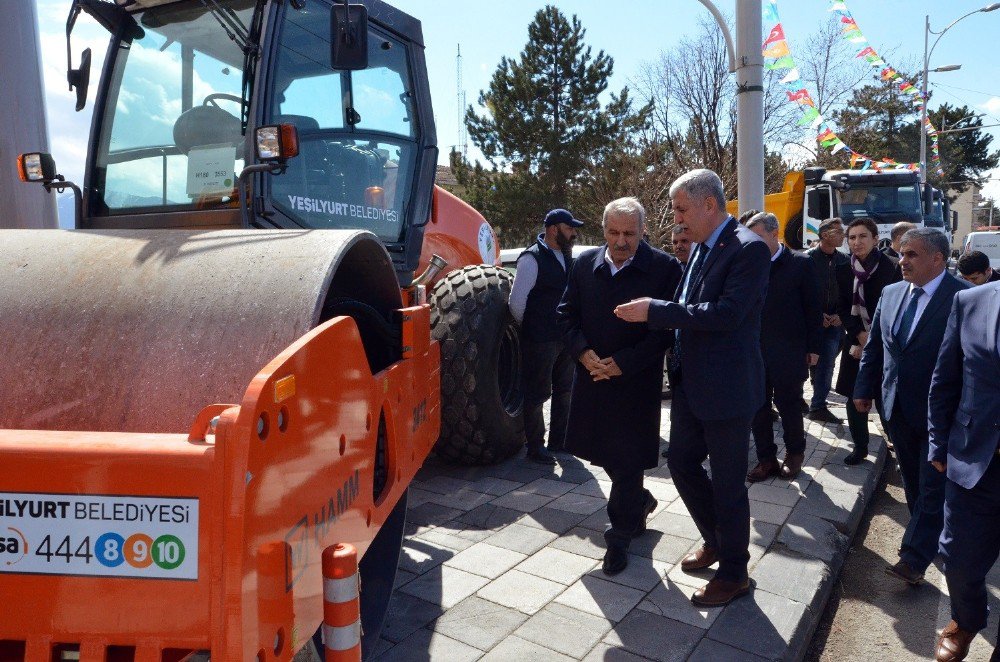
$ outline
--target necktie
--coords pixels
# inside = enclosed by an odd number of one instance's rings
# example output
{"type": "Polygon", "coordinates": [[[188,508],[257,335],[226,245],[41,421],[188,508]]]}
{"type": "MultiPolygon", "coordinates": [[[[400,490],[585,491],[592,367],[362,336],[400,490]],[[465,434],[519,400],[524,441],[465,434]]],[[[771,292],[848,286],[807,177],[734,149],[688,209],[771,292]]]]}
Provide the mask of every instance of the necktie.
{"type": "MultiPolygon", "coordinates": [[[[699,243],[696,248],[694,254],[691,259],[690,267],[686,276],[680,298],[680,304],[686,305],[690,291],[702,268],[704,260],[704,256],[708,254],[708,249],[703,244],[699,243]]],[[[668,364],[668,371],[675,372],[680,368],[681,360],[681,351],[680,330],[675,330],[675,335],[674,344],[668,364]]]]}
{"type": "Polygon", "coordinates": [[[917,287],[912,290],[910,300],[902,316],[896,335],[896,339],[899,344],[904,346],[907,344],[916,314],[919,299],[925,293],[922,288],[917,287]]]}

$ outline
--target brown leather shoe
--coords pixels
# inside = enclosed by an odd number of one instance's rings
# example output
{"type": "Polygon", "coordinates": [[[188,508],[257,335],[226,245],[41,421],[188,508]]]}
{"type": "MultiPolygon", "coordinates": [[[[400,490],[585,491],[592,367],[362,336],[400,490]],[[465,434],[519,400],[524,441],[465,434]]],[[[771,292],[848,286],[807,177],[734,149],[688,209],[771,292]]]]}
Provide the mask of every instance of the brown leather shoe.
{"type": "Polygon", "coordinates": [[[885,572],[890,575],[902,580],[912,586],[918,586],[924,582],[924,575],[916,571],[904,561],[900,559],[896,564],[885,567],[885,572]]]}
{"type": "Polygon", "coordinates": [[[780,471],[780,478],[787,480],[792,480],[796,478],[801,471],[802,466],[804,462],[804,454],[786,454],[785,458],[780,471]]]}
{"type": "Polygon", "coordinates": [[[964,660],[968,654],[971,643],[977,633],[962,630],[953,619],[943,630],[937,641],[935,661],[940,662],[950,662],[964,660]]]}
{"type": "Polygon", "coordinates": [[[776,459],[760,461],[747,475],[747,481],[751,483],[760,482],[772,477],[780,475],[781,468],[776,459]]]}
{"type": "Polygon", "coordinates": [[[696,551],[689,554],[684,557],[681,562],[681,567],[682,571],[689,572],[703,569],[710,566],[718,561],[718,554],[717,550],[706,545],[704,545],[696,551]]]}
{"type": "Polygon", "coordinates": [[[691,601],[694,605],[702,607],[719,607],[727,605],[733,600],[749,593],[753,587],[752,581],[748,578],[740,582],[713,578],[703,587],[697,590],[692,596],[691,601]]]}

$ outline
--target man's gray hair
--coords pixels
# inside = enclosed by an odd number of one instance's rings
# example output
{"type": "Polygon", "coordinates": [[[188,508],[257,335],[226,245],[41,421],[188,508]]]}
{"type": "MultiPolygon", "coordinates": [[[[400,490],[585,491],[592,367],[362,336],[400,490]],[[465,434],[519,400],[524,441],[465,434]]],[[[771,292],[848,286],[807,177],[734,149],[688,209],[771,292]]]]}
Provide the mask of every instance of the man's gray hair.
{"type": "Polygon", "coordinates": [[[950,243],[945,235],[937,229],[931,228],[914,228],[906,232],[902,237],[901,244],[905,244],[915,240],[919,240],[932,252],[939,252],[946,262],[951,253],[950,243]]]}
{"type": "Polygon", "coordinates": [[[746,228],[752,228],[757,225],[762,225],[767,232],[774,232],[778,230],[779,226],[779,222],[777,218],[774,214],[766,212],[761,212],[750,218],[746,223],[746,228]]]}
{"type": "Polygon", "coordinates": [[[725,211],[726,203],[723,184],[721,179],[714,171],[707,169],[696,169],[683,174],[673,182],[669,190],[669,194],[672,199],[679,190],[685,191],[689,197],[697,200],[711,197],[715,199],[719,209],[725,211]]]}
{"type": "Polygon", "coordinates": [[[602,219],[602,226],[606,226],[607,220],[609,216],[628,216],[638,220],[640,232],[644,226],[646,214],[645,209],[638,199],[631,197],[624,197],[609,202],[605,207],[602,219]]]}

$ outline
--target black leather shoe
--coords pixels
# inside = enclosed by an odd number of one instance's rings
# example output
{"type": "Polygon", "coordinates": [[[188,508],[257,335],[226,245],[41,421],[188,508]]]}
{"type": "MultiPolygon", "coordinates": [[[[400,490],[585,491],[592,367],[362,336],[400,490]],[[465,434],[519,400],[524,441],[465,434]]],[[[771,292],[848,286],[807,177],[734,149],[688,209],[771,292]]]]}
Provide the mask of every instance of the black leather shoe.
{"type": "Polygon", "coordinates": [[[628,566],[628,558],[627,551],[616,547],[607,548],[603,561],[602,566],[603,573],[610,576],[615,575],[623,571],[628,566]]]}
{"type": "Polygon", "coordinates": [[[535,463],[546,465],[555,465],[557,462],[553,454],[548,450],[542,447],[535,449],[528,449],[526,455],[527,459],[535,463]]]}
{"type": "Polygon", "coordinates": [[[645,490],[645,499],[642,522],[637,530],[632,535],[633,538],[639,537],[647,531],[646,521],[649,516],[655,509],[657,505],[657,501],[648,490],[645,490]]]}
{"type": "Polygon", "coordinates": [[[918,586],[924,582],[924,574],[916,571],[912,568],[905,561],[901,560],[893,565],[886,566],[885,571],[888,574],[904,581],[911,586],[918,586]]]}
{"type": "Polygon", "coordinates": [[[868,448],[856,448],[844,459],[844,463],[848,465],[857,465],[863,462],[868,456],[868,448]]]}
{"type": "Polygon", "coordinates": [[[808,412],[807,417],[811,420],[827,423],[843,424],[843,420],[833,414],[826,406],[808,412]]]}

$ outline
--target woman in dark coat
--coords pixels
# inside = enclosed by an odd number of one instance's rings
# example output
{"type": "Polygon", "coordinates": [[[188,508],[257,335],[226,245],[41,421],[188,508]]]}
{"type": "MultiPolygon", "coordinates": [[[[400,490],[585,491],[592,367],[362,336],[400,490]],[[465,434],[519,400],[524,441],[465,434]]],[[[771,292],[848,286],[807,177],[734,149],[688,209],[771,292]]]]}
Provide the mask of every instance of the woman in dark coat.
{"type": "Polygon", "coordinates": [[[877,250],[878,227],[870,218],[859,218],[850,223],[847,230],[847,240],[851,255],[850,263],[838,268],[837,275],[841,299],[839,311],[847,336],[841,356],[839,372],[834,391],[847,398],[847,420],[854,447],[853,451],[844,459],[845,463],[852,465],[861,463],[868,455],[868,415],[857,410],[853,402],[854,387],[859,370],[861,351],[867,339],[872,319],[883,289],[888,285],[901,280],[901,274],[896,260],[877,250]]]}
{"type": "Polygon", "coordinates": [[[639,202],[628,198],[612,202],[605,211],[604,230],[607,245],[584,252],[575,260],[558,310],[567,352],[576,363],[565,443],[566,451],[604,468],[613,482],[607,510],[612,527],[604,534],[609,547],[603,569],[608,575],[621,571],[627,562],[626,552],[631,538],[645,528],[644,516],[655,507],[655,500],[642,486],[643,470],[657,467],[659,458],[661,395],[664,354],[674,335],[669,331],[650,331],[646,324],[627,323],[614,315],[615,307],[641,297],[672,299],[682,273],[677,260],[641,241],[644,213],[639,202]],[[599,359],[611,364],[612,369],[605,379],[600,366],[599,359]]]}

